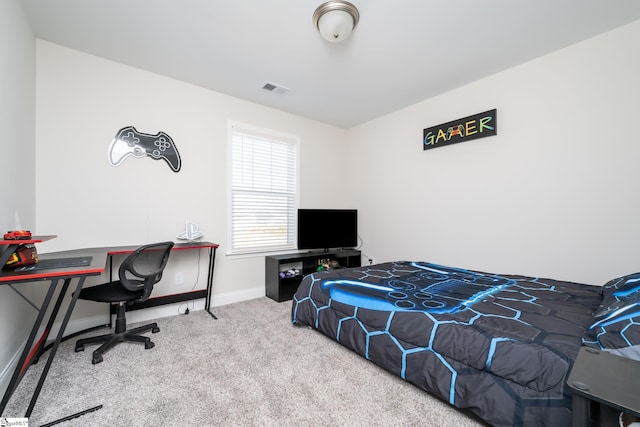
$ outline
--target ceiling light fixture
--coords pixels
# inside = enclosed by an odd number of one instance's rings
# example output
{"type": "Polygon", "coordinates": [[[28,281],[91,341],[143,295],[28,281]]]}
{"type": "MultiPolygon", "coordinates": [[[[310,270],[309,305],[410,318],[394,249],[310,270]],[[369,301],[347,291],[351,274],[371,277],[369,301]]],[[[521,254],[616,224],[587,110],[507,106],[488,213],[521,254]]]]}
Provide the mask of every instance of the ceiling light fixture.
{"type": "Polygon", "coordinates": [[[319,6],[315,11],[313,15],[313,21],[316,28],[324,39],[331,42],[340,42],[348,38],[357,25],[359,20],[359,11],[354,5],[346,1],[328,1],[319,6]]]}

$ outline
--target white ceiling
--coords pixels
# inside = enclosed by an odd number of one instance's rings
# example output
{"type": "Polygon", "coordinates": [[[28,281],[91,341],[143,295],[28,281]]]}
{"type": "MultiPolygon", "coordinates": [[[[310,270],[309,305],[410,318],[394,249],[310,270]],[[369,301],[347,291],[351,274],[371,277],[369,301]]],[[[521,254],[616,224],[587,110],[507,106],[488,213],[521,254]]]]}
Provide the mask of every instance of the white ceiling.
{"type": "Polygon", "coordinates": [[[349,128],[639,19],[640,0],[350,0],[360,11],[360,21],[352,36],[343,43],[329,43],[319,36],[312,22],[312,13],[323,0],[22,0],[36,37],[91,54],[340,127],[349,128]],[[279,95],[260,89],[266,81],[291,88],[288,94],[279,95]]]}

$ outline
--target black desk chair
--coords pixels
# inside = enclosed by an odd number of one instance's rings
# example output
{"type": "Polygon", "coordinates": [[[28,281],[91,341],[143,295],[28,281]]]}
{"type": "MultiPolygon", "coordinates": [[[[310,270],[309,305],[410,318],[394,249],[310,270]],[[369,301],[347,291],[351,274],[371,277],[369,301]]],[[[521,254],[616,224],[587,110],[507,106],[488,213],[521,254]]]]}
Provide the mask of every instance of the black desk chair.
{"type": "Polygon", "coordinates": [[[160,331],[156,323],[149,324],[129,330],[127,330],[125,313],[126,305],[147,300],[152,292],[154,284],[160,281],[174,242],[162,242],[143,246],[139,248],[125,259],[119,267],[119,280],[82,289],[78,297],[79,299],[111,303],[118,303],[114,333],[81,339],[76,342],[75,352],[83,351],[86,344],[103,343],[100,347],[93,352],[92,363],[96,364],[102,362],[104,353],[119,343],[126,341],[144,342],[146,349],[154,348],[154,344],[150,338],[139,334],[151,330],[154,334],[160,331]]]}

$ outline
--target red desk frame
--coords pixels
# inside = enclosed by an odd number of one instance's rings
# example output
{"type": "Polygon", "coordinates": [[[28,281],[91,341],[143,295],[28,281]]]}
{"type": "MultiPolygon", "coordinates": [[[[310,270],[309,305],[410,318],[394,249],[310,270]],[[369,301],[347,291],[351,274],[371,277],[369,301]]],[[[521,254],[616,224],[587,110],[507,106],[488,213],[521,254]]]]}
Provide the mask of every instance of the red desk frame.
{"type": "MultiPolygon", "coordinates": [[[[88,276],[97,276],[105,272],[106,261],[109,260],[109,275],[112,280],[113,268],[113,256],[133,252],[139,246],[102,248],[94,248],[48,253],[39,256],[40,260],[81,256],[92,256],[91,266],[86,267],[40,270],[33,272],[2,271],[2,267],[19,245],[40,243],[58,236],[35,236],[28,240],[0,240],[0,246],[7,246],[0,254],[0,285],[7,285],[37,310],[38,314],[14,372],[0,404],[0,415],[2,415],[11,397],[29,366],[37,360],[49,346],[45,345],[57,316],[72,279],[79,279],[66,311],[59,331],[51,347],[51,351],[24,417],[30,417],[59,345],[64,338],[64,333],[85,280],[88,276]],[[40,308],[34,304],[13,286],[13,284],[32,282],[50,281],[50,285],[40,308]],[[42,336],[34,345],[36,335],[42,324],[45,315],[60,280],[64,281],[42,336]]],[[[210,310],[210,305],[216,250],[220,245],[210,242],[191,242],[174,245],[173,250],[208,249],[209,253],[209,260],[206,290],[200,290],[152,298],[143,303],[133,304],[132,309],[137,309],[202,298],[206,298],[205,309],[213,318],[218,319],[210,310]]],[[[96,407],[73,416],[100,409],[96,407]]]]}
{"type": "MultiPolygon", "coordinates": [[[[30,272],[0,271],[0,285],[8,285],[38,311],[37,315],[28,338],[24,346],[19,360],[15,368],[8,386],[0,403],[0,416],[4,411],[9,400],[29,367],[43,352],[52,327],[55,321],[72,280],[77,279],[77,283],[70,302],[64,315],[60,328],[52,346],[47,361],[32,395],[25,417],[30,416],[37,400],[59,345],[63,339],[64,333],[72,313],[80,291],[87,277],[101,275],[105,270],[106,252],[97,250],[84,250],[59,252],[47,254],[38,258],[44,259],[63,258],[75,256],[92,256],[90,267],[82,267],[40,270],[34,273],[30,272]],[[34,304],[12,285],[15,284],[40,281],[51,281],[40,308],[34,304]],[[61,279],[63,284],[58,293],[56,301],[47,321],[43,334],[36,343],[35,339],[61,279]]],[[[5,262],[19,244],[39,243],[56,236],[46,236],[42,238],[35,237],[30,240],[10,241],[0,240],[0,245],[9,245],[0,255],[0,259],[5,262]]]]}

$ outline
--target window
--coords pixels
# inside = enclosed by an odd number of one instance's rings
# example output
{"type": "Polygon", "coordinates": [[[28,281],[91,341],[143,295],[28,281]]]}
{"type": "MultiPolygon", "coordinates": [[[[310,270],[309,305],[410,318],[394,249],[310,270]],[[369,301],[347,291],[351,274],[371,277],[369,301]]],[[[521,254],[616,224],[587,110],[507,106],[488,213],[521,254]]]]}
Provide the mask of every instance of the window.
{"type": "Polygon", "coordinates": [[[230,145],[230,197],[229,254],[237,254],[296,249],[295,228],[298,201],[298,137],[236,123],[229,123],[230,145]]]}

